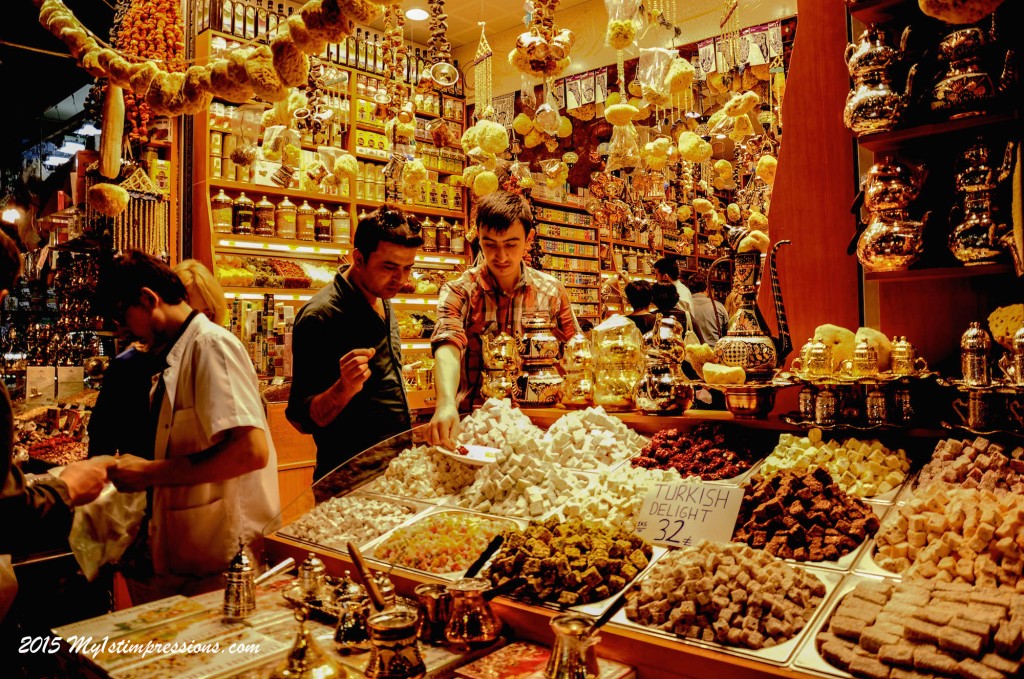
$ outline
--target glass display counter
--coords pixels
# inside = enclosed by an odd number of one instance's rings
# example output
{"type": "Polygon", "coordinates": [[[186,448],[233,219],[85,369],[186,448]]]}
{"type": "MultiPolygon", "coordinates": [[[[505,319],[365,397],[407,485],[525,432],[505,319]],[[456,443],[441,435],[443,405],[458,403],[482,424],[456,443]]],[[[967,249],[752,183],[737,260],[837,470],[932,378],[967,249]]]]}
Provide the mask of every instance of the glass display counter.
{"type": "MultiPolygon", "coordinates": [[[[572,457],[572,436],[556,461],[530,452],[529,438],[543,436],[555,418],[548,412],[516,411],[523,420],[502,425],[517,428],[519,439],[509,455],[492,464],[469,466],[426,445],[424,426],[379,443],[335,469],[300,496],[283,514],[297,517],[267,537],[267,547],[272,564],[290,556],[301,563],[311,551],[324,562],[330,575],[341,576],[354,569],[347,545],[354,543],[373,569],[388,572],[399,594],[411,597],[416,586],[423,583],[451,583],[460,578],[496,534],[505,533],[507,542],[481,573],[497,585],[508,575],[516,557],[515,548],[547,551],[536,543],[547,541],[556,559],[559,539],[583,530],[578,510],[603,476],[628,467],[628,455],[609,454],[599,469],[579,470],[579,459],[572,457]],[[523,531],[526,537],[521,541],[507,536],[523,531]]],[[[609,538],[614,546],[605,564],[580,575],[593,580],[594,586],[580,585],[572,571],[594,562],[566,563],[567,581],[541,583],[540,574],[530,585],[493,600],[494,609],[515,637],[551,644],[550,619],[566,608],[596,616],[608,608],[626,583],[642,579],[668,550],[647,545],[610,516],[607,521],[587,522],[595,540],[609,538]]],[[[630,622],[621,610],[602,631],[598,655],[635,667],[641,679],[714,676],[775,677],[809,676],[789,667],[798,647],[807,639],[804,635],[795,636],[789,647],[764,656],[687,640],[630,622]]],[[[700,421],[689,418],[647,418],[641,423],[629,418],[631,428],[649,433],[664,427],[690,428],[700,421]]],[[[647,441],[616,418],[614,424],[622,442],[630,442],[632,455],[647,441]]],[[[842,575],[828,574],[825,595],[830,597],[842,575]]]]}

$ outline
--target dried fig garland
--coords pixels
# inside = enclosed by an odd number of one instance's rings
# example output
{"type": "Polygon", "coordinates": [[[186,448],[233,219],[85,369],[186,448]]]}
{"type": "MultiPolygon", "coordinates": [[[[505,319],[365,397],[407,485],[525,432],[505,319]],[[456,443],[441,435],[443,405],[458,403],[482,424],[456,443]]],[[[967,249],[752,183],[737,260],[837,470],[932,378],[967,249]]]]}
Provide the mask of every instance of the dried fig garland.
{"type": "MultiPolygon", "coordinates": [[[[398,5],[390,5],[385,9],[384,22],[383,58],[385,73],[405,73],[408,57],[408,49],[404,42],[404,36],[405,16],[398,5]]],[[[387,105],[387,118],[395,117],[399,112],[408,98],[409,92],[407,86],[393,77],[386,80],[386,90],[389,101],[387,105]]]]}
{"type": "Polygon", "coordinates": [[[107,79],[147,104],[155,115],[173,116],[198,113],[206,109],[214,97],[241,103],[255,96],[273,102],[285,99],[291,87],[306,83],[310,63],[307,55],[321,53],[329,42],[337,42],[354,32],[355,22],[369,23],[382,13],[384,3],[376,4],[367,0],[311,0],[285,22],[285,27],[269,45],[236,49],[208,64],[191,66],[184,72],[173,72],[173,64],[159,64],[153,59],[142,60],[102,45],[60,0],[33,0],[40,9],[40,23],[67,46],[71,55],[94,77],[107,79]]]}

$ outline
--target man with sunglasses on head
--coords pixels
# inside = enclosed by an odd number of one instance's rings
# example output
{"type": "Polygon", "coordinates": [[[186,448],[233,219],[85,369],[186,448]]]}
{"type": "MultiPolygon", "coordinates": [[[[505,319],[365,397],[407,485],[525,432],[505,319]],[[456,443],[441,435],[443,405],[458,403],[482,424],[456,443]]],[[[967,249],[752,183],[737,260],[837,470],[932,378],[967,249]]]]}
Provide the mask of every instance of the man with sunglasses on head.
{"type": "Polygon", "coordinates": [[[396,296],[409,279],[417,250],[423,243],[417,218],[395,208],[381,207],[358,222],[350,264],[341,266],[332,283],[317,293],[298,311],[293,332],[293,379],[286,416],[301,431],[312,434],[317,446],[316,479],[378,442],[409,429],[411,422],[401,371],[401,345],[398,324],[388,300],[396,296]]]}
{"type": "Polygon", "coordinates": [[[558,279],[525,265],[523,259],[535,236],[532,209],[527,199],[518,194],[498,190],[482,198],[477,205],[475,219],[483,263],[467,270],[457,279],[444,285],[440,292],[437,321],[431,342],[434,358],[436,409],[427,431],[430,443],[453,449],[459,432],[459,406],[469,407],[480,401],[482,361],[482,335],[503,332],[513,335],[522,333],[523,320],[535,314],[545,314],[554,326],[553,332],[562,343],[580,331],[565,288],[558,279]]]}

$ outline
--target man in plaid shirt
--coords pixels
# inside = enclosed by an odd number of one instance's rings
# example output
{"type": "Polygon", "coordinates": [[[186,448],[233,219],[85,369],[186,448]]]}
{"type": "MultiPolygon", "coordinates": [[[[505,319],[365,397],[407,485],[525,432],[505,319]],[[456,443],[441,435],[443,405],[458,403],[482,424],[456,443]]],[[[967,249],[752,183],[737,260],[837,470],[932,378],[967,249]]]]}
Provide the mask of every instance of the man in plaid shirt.
{"type": "Polygon", "coordinates": [[[480,401],[482,358],[482,334],[506,332],[511,335],[521,334],[523,319],[538,314],[548,315],[554,325],[554,334],[564,342],[580,331],[565,288],[556,278],[526,266],[522,261],[535,235],[532,210],[528,200],[519,194],[496,191],[479,200],[476,212],[476,223],[483,263],[467,270],[459,278],[444,285],[440,292],[437,320],[431,341],[435,361],[434,368],[437,405],[427,433],[430,443],[453,448],[459,427],[459,405],[468,408],[480,401]]]}

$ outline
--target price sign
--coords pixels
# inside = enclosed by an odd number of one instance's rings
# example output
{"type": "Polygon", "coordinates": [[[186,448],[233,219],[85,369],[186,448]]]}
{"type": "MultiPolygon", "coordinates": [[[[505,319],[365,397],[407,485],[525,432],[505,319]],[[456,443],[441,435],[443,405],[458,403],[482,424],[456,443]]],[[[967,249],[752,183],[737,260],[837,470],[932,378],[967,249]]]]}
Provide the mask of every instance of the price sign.
{"type": "Polygon", "coordinates": [[[702,539],[723,543],[731,540],[743,496],[743,489],[705,483],[656,483],[650,488],[636,517],[637,525],[635,532],[649,542],[668,547],[688,547],[696,544],[702,539]]]}

